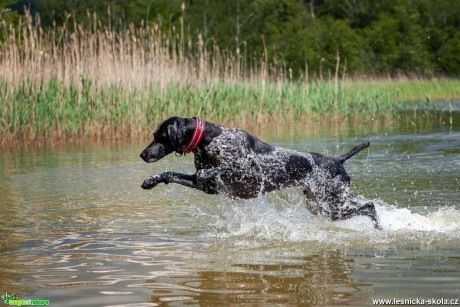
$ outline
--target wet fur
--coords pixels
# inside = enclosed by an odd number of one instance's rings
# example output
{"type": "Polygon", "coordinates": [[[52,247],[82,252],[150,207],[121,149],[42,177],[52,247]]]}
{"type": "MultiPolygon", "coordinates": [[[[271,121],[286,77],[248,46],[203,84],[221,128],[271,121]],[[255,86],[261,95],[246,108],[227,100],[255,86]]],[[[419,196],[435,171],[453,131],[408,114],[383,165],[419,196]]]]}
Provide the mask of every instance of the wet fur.
{"type": "MultiPolygon", "coordinates": [[[[344,168],[344,162],[363,149],[369,146],[369,143],[363,143],[337,158],[326,156],[316,153],[302,152],[268,144],[242,130],[233,128],[227,128],[208,122],[202,141],[194,151],[196,174],[184,174],[172,172],[166,172],[150,177],[143,182],[142,188],[150,189],[161,183],[176,183],[197,189],[209,194],[223,193],[236,198],[253,198],[272,191],[291,186],[298,186],[302,188],[307,199],[307,206],[311,212],[325,216],[335,220],[347,219],[357,215],[365,215],[371,218],[376,228],[380,227],[374,204],[370,202],[360,205],[354,194],[349,191],[350,179],[344,168]]],[[[191,140],[194,129],[194,119],[188,118],[171,117],[162,122],[154,133],[154,140],[141,154],[141,158],[147,162],[154,162],[173,152],[181,154],[183,150],[191,140]]]]}

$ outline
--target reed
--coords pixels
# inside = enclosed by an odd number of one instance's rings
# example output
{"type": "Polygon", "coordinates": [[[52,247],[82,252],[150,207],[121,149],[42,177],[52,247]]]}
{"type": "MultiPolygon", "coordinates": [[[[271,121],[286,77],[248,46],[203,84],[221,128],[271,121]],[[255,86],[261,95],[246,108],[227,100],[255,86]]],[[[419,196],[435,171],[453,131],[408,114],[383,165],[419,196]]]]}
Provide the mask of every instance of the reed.
{"type": "Polygon", "coordinates": [[[124,32],[116,32],[98,22],[96,15],[89,15],[90,27],[79,24],[69,15],[66,25],[45,31],[29,15],[17,28],[1,24],[5,40],[0,43],[0,133],[2,146],[18,143],[29,143],[39,140],[65,140],[85,137],[96,139],[138,137],[146,135],[146,127],[152,127],[168,115],[197,116],[223,123],[247,126],[260,126],[272,119],[283,120],[321,116],[394,113],[401,101],[418,99],[427,100],[460,96],[460,81],[452,79],[385,78],[357,79],[345,77],[345,70],[340,73],[339,64],[332,79],[305,78],[308,82],[294,81],[282,63],[267,58],[266,54],[248,56],[246,52],[234,52],[220,49],[214,42],[204,42],[200,36],[195,38],[181,30],[164,33],[155,23],[135,28],[131,25],[124,32]]]}

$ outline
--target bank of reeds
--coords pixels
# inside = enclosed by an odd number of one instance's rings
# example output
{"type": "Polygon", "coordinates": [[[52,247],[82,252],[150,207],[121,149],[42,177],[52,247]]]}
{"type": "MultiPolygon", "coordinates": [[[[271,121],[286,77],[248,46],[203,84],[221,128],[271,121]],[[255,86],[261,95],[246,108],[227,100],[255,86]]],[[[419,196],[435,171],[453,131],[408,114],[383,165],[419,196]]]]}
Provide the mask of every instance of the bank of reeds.
{"type": "Polygon", "coordinates": [[[383,78],[366,80],[345,78],[345,72],[338,65],[331,78],[310,78],[306,76],[301,80],[292,81],[290,71],[283,64],[266,58],[266,54],[248,55],[246,51],[221,50],[213,41],[204,42],[199,35],[196,39],[185,33],[183,27],[163,33],[157,25],[144,25],[138,28],[131,26],[121,32],[116,32],[98,22],[96,15],[88,16],[93,23],[85,28],[68,15],[68,24],[45,31],[40,27],[38,16],[34,24],[30,17],[16,28],[1,23],[4,40],[0,44],[0,136],[2,145],[29,142],[39,139],[62,140],[73,138],[117,138],[142,136],[163,118],[171,115],[188,116],[199,115],[209,120],[246,126],[261,125],[269,119],[285,120],[318,116],[363,114],[370,115],[395,112],[398,102],[403,100],[460,97],[460,81],[448,79],[400,79],[383,78]]]}

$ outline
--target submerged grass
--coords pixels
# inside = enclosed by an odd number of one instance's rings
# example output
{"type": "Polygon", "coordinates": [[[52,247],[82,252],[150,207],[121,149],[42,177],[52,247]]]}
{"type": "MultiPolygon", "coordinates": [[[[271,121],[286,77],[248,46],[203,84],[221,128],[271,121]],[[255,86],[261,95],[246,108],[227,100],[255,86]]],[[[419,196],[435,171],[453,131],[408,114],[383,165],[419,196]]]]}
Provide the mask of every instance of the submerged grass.
{"type": "Polygon", "coordinates": [[[144,137],[161,119],[174,115],[189,117],[200,116],[208,120],[252,129],[266,125],[272,119],[287,122],[300,118],[304,119],[362,115],[392,114],[397,111],[401,102],[408,100],[422,100],[430,104],[433,100],[460,97],[460,80],[437,78],[428,79],[410,78],[350,79],[343,69],[340,73],[338,56],[335,75],[327,80],[322,77],[293,81],[283,63],[268,60],[264,54],[252,57],[243,52],[221,51],[216,44],[211,47],[198,36],[195,40],[182,30],[164,34],[156,24],[144,25],[137,29],[130,25],[124,33],[114,32],[97,21],[97,16],[91,16],[92,26],[85,28],[74,21],[72,31],[65,26],[45,31],[29,19],[15,28],[0,24],[5,40],[0,43],[0,145],[5,146],[43,141],[56,142],[82,138],[108,139],[144,137]]]}

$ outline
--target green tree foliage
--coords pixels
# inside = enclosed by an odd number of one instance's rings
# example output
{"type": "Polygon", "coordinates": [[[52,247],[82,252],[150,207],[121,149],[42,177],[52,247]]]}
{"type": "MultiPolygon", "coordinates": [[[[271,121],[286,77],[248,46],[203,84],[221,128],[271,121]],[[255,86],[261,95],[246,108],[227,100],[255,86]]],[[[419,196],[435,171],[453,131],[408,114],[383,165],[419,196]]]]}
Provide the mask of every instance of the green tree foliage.
{"type": "Polygon", "coordinates": [[[0,0],[0,21],[4,26],[8,25],[14,25],[18,22],[19,18],[19,13],[16,11],[11,9],[11,5],[15,3],[15,1],[9,0],[0,0]]]}
{"type": "Polygon", "coordinates": [[[439,57],[438,59],[439,65],[449,72],[459,72],[460,66],[460,32],[457,32],[455,36],[449,39],[440,49],[438,53],[439,57]]]}
{"type": "Polygon", "coordinates": [[[7,27],[15,27],[19,21],[20,17],[19,13],[16,11],[11,9],[10,6],[15,3],[13,2],[15,1],[5,0],[0,0],[0,42],[4,40],[5,39],[7,27]]]}
{"type": "MultiPolygon", "coordinates": [[[[184,31],[186,37],[196,41],[200,34],[205,45],[210,50],[216,43],[222,50],[227,49],[245,56],[250,60],[255,55],[275,60],[278,65],[291,69],[294,76],[304,76],[307,65],[310,74],[334,72],[338,54],[342,68],[345,64],[347,72],[354,73],[387,74],[401,73],[444,74],[454,76],[460,74],[460,0],[262,0],[64,0],[29,0],[10,1],[0,0],[0,10],[8,5],[21,14],[24,6],[41,15],[41,25],[46,27],[65,22],[69,13],[75,15],[78,21],[91,25],[94,21],[92,12],[97,12],[97,21],[113,29],[123,31],[132,23],[136,26],[146,23],[156,22],[166,33],[173,29],[184,31]]],[[[2,17],[5,22],[12,22],[9,17],[2,17]]]]}

